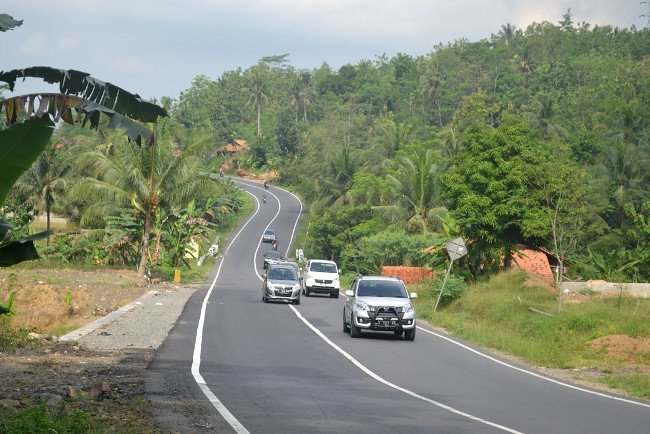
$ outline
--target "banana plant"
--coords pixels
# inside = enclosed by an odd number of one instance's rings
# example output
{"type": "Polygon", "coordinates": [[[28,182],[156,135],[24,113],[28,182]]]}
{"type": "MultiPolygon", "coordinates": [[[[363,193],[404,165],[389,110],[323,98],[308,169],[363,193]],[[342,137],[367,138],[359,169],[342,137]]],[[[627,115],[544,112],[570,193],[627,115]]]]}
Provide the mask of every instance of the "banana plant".
{"type": "MultiPolygon", "coordinates": [[[[8,127],[0,132],[0,209],[17,179],[28,169],[47,145],[57,122],[78,123],[98,129],[101,114],[109,118],[107,128],[122,129],[129,138],[139,144],[153,145],[154,139],[153,133],[139,122],[155,123],[160,116],[167,116],[166,111],[158,105],[142,100],[139,95],[130,93],[110,83],[99,80],[86,73],[75,70],[65,70],[41,66],[0,72],[0,81],[5,83],[12,92],[18,79],[39,78],[48,83],[58,83],[60,93],[44,93],[15,96],[0,100],[0,111],[4,110],[8,127]]],[[[49,236],[51,232],[46,231],[21,240],[0,245],[0,266],[12,265],[25,260],[39,258],[32,241],[49,236]]]]}

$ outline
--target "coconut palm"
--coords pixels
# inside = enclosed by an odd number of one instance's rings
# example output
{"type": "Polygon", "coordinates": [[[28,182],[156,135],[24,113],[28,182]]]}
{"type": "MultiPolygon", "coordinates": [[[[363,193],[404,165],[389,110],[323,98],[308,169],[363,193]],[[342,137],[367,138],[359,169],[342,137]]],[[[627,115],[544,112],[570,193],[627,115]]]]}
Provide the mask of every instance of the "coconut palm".
{"type": "Polygon", "coordinates": [[[83,153],[78,159],[77,164],[80,171],[87,175],[70,193],[73,198],[83,199],[88,205],[84,210],[81,223],[89,222],[94,217],[112,215],[116,209],[132,206],[144,223],[140,251],[141,257],[137,274],[142,278],[147,267],[149,243],[158,208],[162,207],[167,210],[171,210],[173,206],[183,208],[200,193],[206,197],[218,195],[221,190],[219,181],[210,177],[209,171],[204,169],[204,154],[211,141],[206,136],[190,137],[181,149],[177,144],[173,126],[170,121],[162,121],[154,126],[155,142],[149,147],[142,147],[132,142],[120,144],[111,155],[96,149],[83,153]]]}
{"type": "Polygon", "coordinates": [[[438,157],[434,151],[430,149],[408,157],[401,157],[398,161],[399,165],[395,173],[386,176],[394,202],[390,205],[375,207],[394,222],[407,222],[407,231],[412,232],[426,233],[432,229],[431,213],[435,208],[435,203],[437,195],[435,185],[438,168],[438,157]]]}
{"type": "Polygon", "coordinates": [[[348,193],[352,185],[354,176],[356,172],[363,168],[364,164],[357,154],[349,149],[348,147],[342,146],[334,156],[328,160],[326,175],[318,180],[319,183],[318,188],[320,191],[318,204],[323,206],[345,204],[349,202],[350,198],[348,193]]]}
{"type": "MultiPolygon", "coordinates": [[[[17,190],[28,194],[37,210],[45,211],[46,219],[46,230],[49,231],[51,226],[51,217],[52,207],[56,200],[62,196],[67,187],[67,175],[70,171],[70,166],[67,160],[56,147],[52,139],[47,147],[38,157],[27,172],[23,175],[16,186],[17,190]]],[[[47,239],[47,245],[49,245],[50,238],[48,234],[47,239]]]]}
{"type": "Polygon", "coordinates": [[[261,112],[262,112],[269,96],[267,66],[260,64],[251,69],[251,77],[249,86],[250,94],[249,102],[256,111],[257,117],[257,135],[259,136],[261,132],[260,127],[261,112]]]}
{"type": "Polygon", "coordinates": [[[553,98],[549,95],[542,95],[534,101],[534,111],[526,113],[531,124],[536,128],[540,130],[545,137],[560,137],[565,139],[569,137],[568,131],[558,124],[556,120],[557,115],[553,98]]]}
{"type": "Polygon", "coordinates": [[[304,121],[307,122],[307,109],[313,102],[316,96],[316,92],[303,77],[294,80],[291,91],[290,103],[295,109],[295,119],[298,120],[299,113],[301,114],[304,121]]]}

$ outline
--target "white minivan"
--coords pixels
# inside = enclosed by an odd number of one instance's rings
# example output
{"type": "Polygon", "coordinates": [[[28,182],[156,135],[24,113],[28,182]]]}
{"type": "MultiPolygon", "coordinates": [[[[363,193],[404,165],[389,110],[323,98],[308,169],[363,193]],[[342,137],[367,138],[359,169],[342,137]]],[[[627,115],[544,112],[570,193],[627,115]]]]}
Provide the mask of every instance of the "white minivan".
{"type": "Polygon", "coordinates": [[[335,262],[327,260],[309,260],[304,273],[303,286],[303,295],[309,296],[313,293],[323,293],[328,294],[333,298],[338,298],[340,289],[339,276],[339,272],[335,262]]]}

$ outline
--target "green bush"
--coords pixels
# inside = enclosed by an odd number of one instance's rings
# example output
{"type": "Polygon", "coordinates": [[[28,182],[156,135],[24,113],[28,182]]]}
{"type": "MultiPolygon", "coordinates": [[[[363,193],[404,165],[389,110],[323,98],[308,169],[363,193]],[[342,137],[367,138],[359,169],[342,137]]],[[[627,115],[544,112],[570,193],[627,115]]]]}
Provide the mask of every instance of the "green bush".
{"type": "MultiPolygon", "coordinates": [[[[440,299],[440,305],[446,305],[459,297],[467,287],[465,280],[461,276],[449,275],[440,299]]],[[[427,284],[430,288],[431,295],[437,299],[444,280],[444,275],[442,275],[433,280],[427,281],[427,284]]]]}

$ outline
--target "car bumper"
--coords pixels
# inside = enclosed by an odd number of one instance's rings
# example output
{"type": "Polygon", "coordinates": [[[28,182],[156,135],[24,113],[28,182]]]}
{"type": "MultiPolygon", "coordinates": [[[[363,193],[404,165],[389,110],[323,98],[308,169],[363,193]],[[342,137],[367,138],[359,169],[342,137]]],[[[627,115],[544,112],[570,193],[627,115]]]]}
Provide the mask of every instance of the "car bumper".
{"type": "Polygon", "coordinates": [[[360,311],[353,311],[353,321],[356,326],[362,329],[368,330],[391,331],[409,330],[416,327],[415,313],[411,312],[401,313],[396,316],[384,316],[380,317],[376,316],[374,312],[360,311]]]}
{"type": "Polygon", "coordinates": [[[278,291],[273,291],[266,289],[266,298],[270,301],[278,301],[291,302],[296,301],[300,299],[300,290],[298,289],[289,291],[288,293],[281,293],[278,291]]]}
{"type": "Polygon", "coordinates": [[[321,285],[317,284],[315,285],[305,285],[305,288],[311,292],[316,293],[325,293],[340,292],[340,288],[332,285],[333,286],[321,285]]]}

